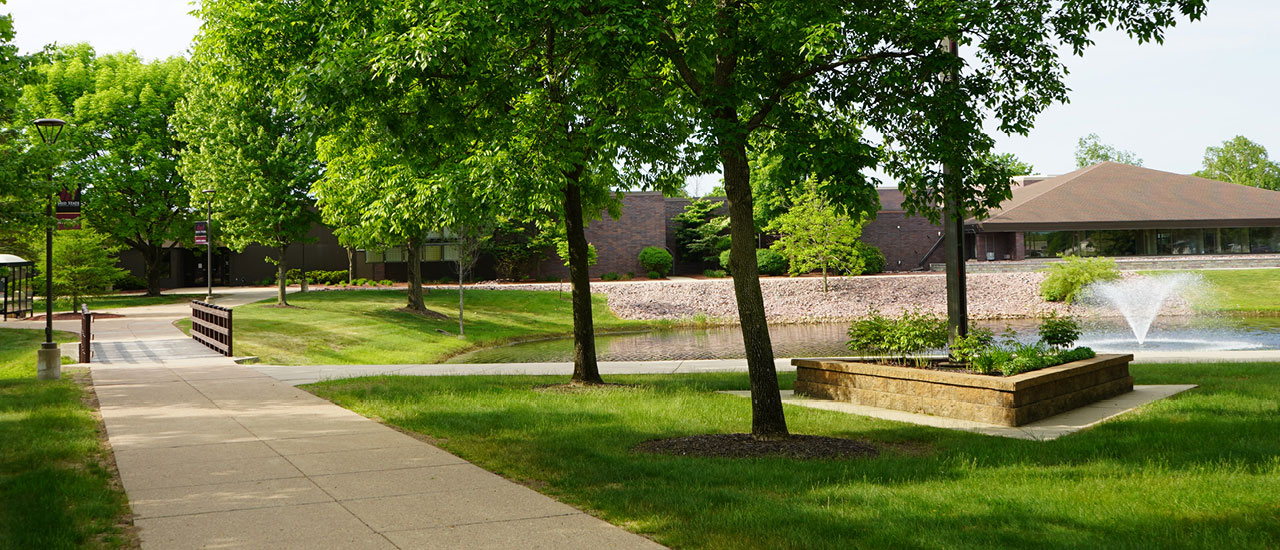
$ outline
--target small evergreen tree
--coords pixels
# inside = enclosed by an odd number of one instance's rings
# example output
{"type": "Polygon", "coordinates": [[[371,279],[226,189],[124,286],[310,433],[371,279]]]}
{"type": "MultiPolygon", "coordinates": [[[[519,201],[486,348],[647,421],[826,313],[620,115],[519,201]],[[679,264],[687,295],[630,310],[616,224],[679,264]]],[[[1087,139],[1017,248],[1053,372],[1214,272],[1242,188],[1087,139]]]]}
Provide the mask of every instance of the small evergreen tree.
{"type": "Polygon", "coordinates": [[[677,254],[682,261],[692,261],[715,262],[722,251],[728,250],[730,243],[728,232],[729,219],[725,216],[713,216],[714,211],[721,207],[722,202],[700,199],[695,199],[679,214],[673,218],[680,225],[676,232],[677,254]]]}

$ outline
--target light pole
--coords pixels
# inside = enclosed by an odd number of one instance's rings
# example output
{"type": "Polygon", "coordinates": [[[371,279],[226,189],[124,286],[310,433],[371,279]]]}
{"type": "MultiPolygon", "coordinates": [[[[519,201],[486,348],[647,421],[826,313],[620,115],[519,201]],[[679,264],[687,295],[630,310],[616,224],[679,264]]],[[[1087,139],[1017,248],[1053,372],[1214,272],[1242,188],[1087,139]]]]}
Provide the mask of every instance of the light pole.
{"type": "MultiPolygon", "coordinates": [[[[58,380],[61,376],[61,355],[59,347],[53,339],[53,324],[52,261],[54,221],[53,196],[47,197],[46,212],[50,224],[46,228],[46,262],[45,267],[46,297],[46,326],[45,331],[46,339],[38,351],[37,360],[37,380],[58,380]]],[[[52,146],[56,144],[66,122],[59,119],[44,118],[33,121],[44,144],[52,146]],[[46,136],[46,128],[50,134],[46,136]]],[[[51,168],[49,178],[51,190],[53,179],[53,169],[51,168]]]]}
{"type": "Polygon", "coordinates": [[[215,190],[211,189],[205,189],[201,191],[206,195],[207,208],[206,213],[207,264],[206,262],[207,274],[206,278],[207,286],[207,291],[206,302],[212,303],[214,297],[212,291],[212,252],[213,244],[211,228],[211,203],[215,190]]]}

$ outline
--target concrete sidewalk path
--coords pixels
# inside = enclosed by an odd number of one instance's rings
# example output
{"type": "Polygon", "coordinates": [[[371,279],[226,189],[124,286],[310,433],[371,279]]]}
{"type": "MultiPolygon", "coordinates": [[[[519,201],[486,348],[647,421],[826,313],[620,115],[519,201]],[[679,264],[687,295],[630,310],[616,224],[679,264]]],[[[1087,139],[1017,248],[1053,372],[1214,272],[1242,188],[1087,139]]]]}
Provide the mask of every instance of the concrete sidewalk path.
{"type": "Polygon", "coordinates": [[[444,451],[222,357],[173,357],[165,352],[181,333],[171,325],[175,314],[185,315],[185,303],[150,317],[150,325],[139,318],[114,330],[99,329],[97,343],[116,349],[121,361],[90,366],[103,418],[144,549],[509,549],[657,549],[661,546],[482,469],[444,451]],[[154,336],[146,340],[133,338],[142,333],[154,336]]]}

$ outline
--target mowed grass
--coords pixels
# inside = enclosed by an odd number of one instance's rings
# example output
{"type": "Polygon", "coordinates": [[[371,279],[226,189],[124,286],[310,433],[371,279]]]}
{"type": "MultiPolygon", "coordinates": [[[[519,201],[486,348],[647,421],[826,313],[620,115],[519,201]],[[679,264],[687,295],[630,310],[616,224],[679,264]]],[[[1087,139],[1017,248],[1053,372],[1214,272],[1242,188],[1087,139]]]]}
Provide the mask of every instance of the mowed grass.
{"type": "MultiPolygon", "coordinates": [[[[399,310],[406,302],[405,290],[362,290],[314,292],[288,295],[292,308],[274,307],[275,299],[234,308],[235,354],[257,356],[267,364],[396,364],[437,363],[462,352],[518,340],[572,334],[571,305],[568,292],[465,290],[466,338],[458,338],[457,290],[433,289],[424,297],[428,309],[447,315],[449,319],[435,319],[399,310]]],[[[599,331],[637,329],[673,325],[669,322],[622,321],[608,309],[603,296],[593,296],[594,327],[599,331]]]]}
{"type": "MultiPolygon", "coordinates": [[[[44,339],[42,330],[0,329],[0,548],[27,549],[126,548],[129,544],[118,523],[127,513],[127,501],[123,493],[110,487],[111,475],[101,464],[104,451],[98,442],[96,422],[82,399],[84,391],[71,377],[72,369],[64,369],[64,379],[59,381],[36,381],[35,376],[35,351],[44,339]]],[[[74,335],[57,332],[61,341],[73,341],[74,335]]]]}
{"type": "MultiPolygon", "coordinates": [[[[783,459],[714,459],[636,454],[629,449],[645,440],[695,434],[750,431],[749,400],[712,392],[749,387],[745,374],[609,377],[638,387],[561,393],[531,390],[536,385],[565,381],[563,377],[382,377],[333,381],[309,386],[310,390],[354,411],[436,438],[441,446],[492,471],[520,481],[611,522],[678,549],[1040,549],[1275,549],[1280,543],[1280,364],[1135,365],[1131,368],[1139,384],[1201,384],[1200,388],[1157,402],[1082,432],[1049,442],[1022,441],[915,426],[838,413],[786,406],[792,432],[869,439],[882,447],[881,455],[870,459],[810,461],[783,459]]],[[[783,387],[791,387],[793,375],[783,375],[783,387]]]]}
{"type": "Polygon", "coordinates": [[[1280,312],[1280,269],[1249,269],[1247,270],[1205,270],[1196,272],[1217,289],[1215,296],[1217,300],[1208,307],[1221,312],[1274,314],[1280,312]]]}

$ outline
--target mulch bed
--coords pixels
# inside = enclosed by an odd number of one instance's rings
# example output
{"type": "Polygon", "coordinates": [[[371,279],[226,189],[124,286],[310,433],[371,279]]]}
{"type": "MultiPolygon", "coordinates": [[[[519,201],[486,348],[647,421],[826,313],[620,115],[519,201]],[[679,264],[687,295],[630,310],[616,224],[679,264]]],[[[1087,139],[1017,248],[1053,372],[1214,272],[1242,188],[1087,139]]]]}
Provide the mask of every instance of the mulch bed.
{"type": "MultiPolygon", "coordinates": [[[[81,314],[79,313],[63,312],[65,313],[55,313],[52,318],[57,321],[70,320],[81,320],[81,314]]],[[[106,319],[123,318],[125,315],[110,313],[100,313],[94,312],[93,315],[94,319],[106,319]]],[[[45,316],[43,315],[37,315],[25,319],[31,321],[44,320],[45,316]]]]}
{"type": "Polygon", "coordinates": [[[645,441],[633,449],[639,452],[685,456],[732,458],[781,457],[799,459],[844,459],[870,457],[878,454],[878,448],[864,441],[832,437],[801,435],[793,435],[781,440],[757,440],[749,434],[735,433],[731,434],[707,434],[668,439],[645,441]]]}

